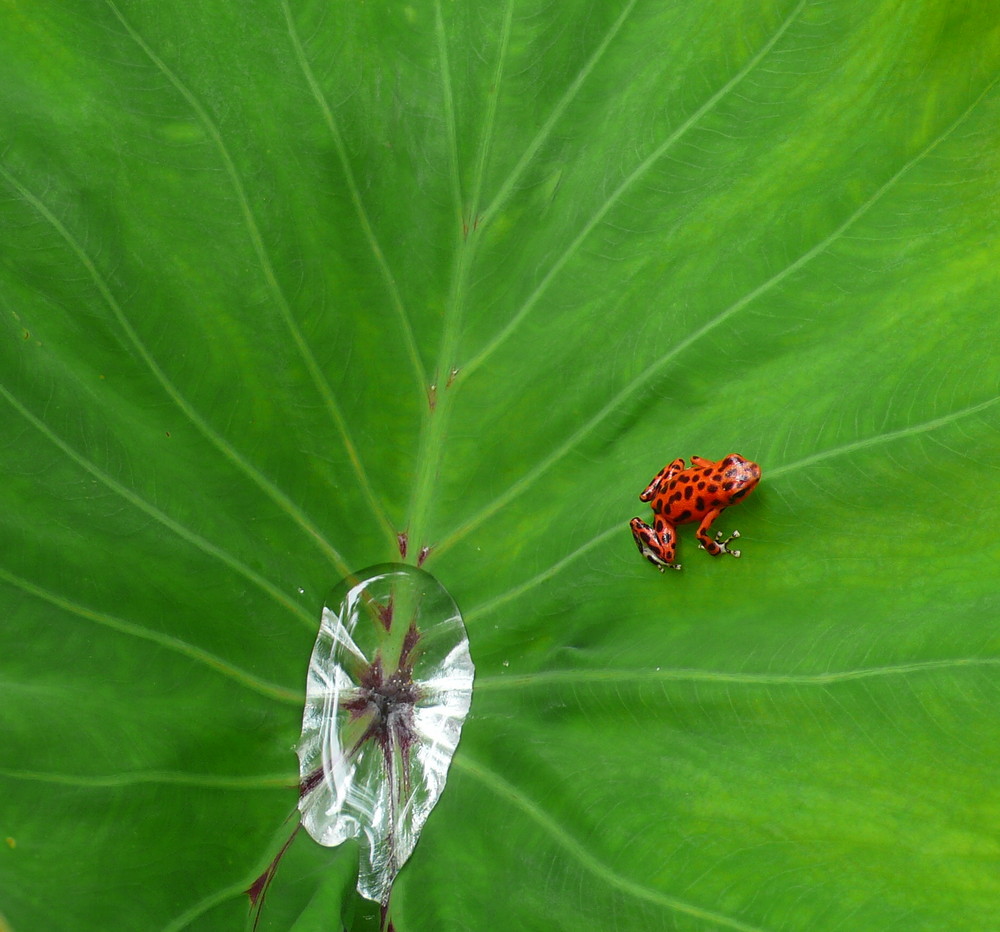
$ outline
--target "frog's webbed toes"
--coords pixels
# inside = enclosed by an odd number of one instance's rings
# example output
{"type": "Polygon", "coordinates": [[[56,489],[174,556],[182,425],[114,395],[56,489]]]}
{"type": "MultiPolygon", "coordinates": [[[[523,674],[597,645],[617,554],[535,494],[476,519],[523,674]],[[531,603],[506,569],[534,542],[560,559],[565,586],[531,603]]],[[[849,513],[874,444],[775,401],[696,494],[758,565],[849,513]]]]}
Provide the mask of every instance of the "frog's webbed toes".
{"type": "Polygon", "coordinates": [[[716,533],[714,540],[708,540],[709,547],[704,543],[699,543],[699,549],[707,550],[711,555],[716,556],[723,554],[727,554],[737,558],[741,557],[741,550],[735,549],[730,549],[727,545],[733,540],[741,536],[739,530],[735,530],[727,537],[723,537],[723,532],[720,531],[716,533]]]}
{"type": "Polygon", "coordinates": [[[738,559],[741,555],[740,549],[729,549],[727,545],[733,540],[740,537],[740,531],[734,530],[729,537],[723,538],[723,532],[718,532],[716,536],[716,542],[720,547],[722,553],[727,553],[738,559]]]}

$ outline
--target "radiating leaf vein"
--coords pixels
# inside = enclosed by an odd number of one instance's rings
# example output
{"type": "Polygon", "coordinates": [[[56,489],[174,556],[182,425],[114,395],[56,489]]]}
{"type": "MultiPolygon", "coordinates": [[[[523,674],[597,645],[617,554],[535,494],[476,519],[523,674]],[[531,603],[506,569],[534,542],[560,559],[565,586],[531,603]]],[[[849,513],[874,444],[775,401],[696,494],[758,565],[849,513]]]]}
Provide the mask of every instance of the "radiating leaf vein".
{"type": "Polygon", "coordinates": [[[235,776],[206,774],[196,774],[172,771],[138,771],[115,774],[68,774],[52,772],[1,768],[0,777],[18,780],[88,788],[118,788],[146,784],[183,785],[210,789],[235,790],[247,790],[296,789],[297,777],[293,774],[235,776]]]}
{"type": "Polygon", "coordinates": [[[739,932],[766,932],[762,928],[684,901],[634,881],[611,869],[592,854],[587,845],[580,842],[564,829],[539,805],[530,799],[517,788],[481,764],[470,760],[468,755],[458,755],[453,762],[454,766],[471,775],[502,799],[513,805],[537,824],[584,869],[609,886],[629,896],[725,929],[733,929],[739,932]]]}
{"type": "Polygon", "coordinates": [[[593,71],[635,8],[637,0],[629,0],[618,17],[611,25],[599,44],[571,82],[534,137],[529,143],[514,167],[500,186],[492,201],[482,212],[482,221],[485,225],[503,208],[531,161],[552,132],[553,128],[593,71]]]}
{"type": "MultiPolygon", "coordinates": [[[[127,635],[151,642],[200,663],[230,679],[269,698],[298,705],[303,701],[303,693],[263,680],[215,655],[181,639],[81,605],[0,567],[0,579],[69,613],[127,635]]],[[[304,620],[309,617],[302,611],[304,620]]]]}
{"type": "Polygon", "coordinates": [[[111,290],[110,286],[80,242],[43,202],[1,166],[0,174],[56,231],[83,265],[98,291],[147,368],[168,395],[187,418],[210,443],[228,460],[249,478],[297,524],[310,536],[336,567],[345,575],[349,571],[343,558],[291,499],[241,456],[228,440],[218,433],[194,408],[168,377],[140,338],[111,290]]]}
{"type": "Polygon", "coordinates": [[[946,670],[987,669],[1000,668],[1000,658],[960,658],[892,664],[874,667],[810,674],[753,673],[701,670],[690,668],[632,669],[556,670],[514,675],[477,677],[476,691],[493,691],[542,686],[547,688],[564,684],[575,688],[580,685],[606,685],[619,690],[623,685],[636,686],[652,682],[723,684],[770,687],[823,687],[861,680],[914,675],[946,670]]]}
{"type": "Polygon", "coordinates": [[[486,346],[474,357],[462,366],[461,378],[466,378],[481,365],[505,342],[524,320],[552,282],[608,213],[635,184],[693,127],[732,92],[767,56],[797,18],[808,0],[801,0],[773,34],[736,74],[732,77],[632,170],[626,178],[612,191],[566,248],[552,264],[548,271],[522,306],[486,346]]]}
{"type": "MultiPolygon", "coordinates": [[[[371,489],[368,477],[335,396],[296,320],[279,281],[264,242],[240,174],[216,123],[194,94],[153,50],[123,15],[112,0],[105,1],[132,39],[191,107],[215,146],[236,195],[244,223],[263,275],[279,313],[308,372],[333,421],[360,485],[376,518],[391,542],[395,544],[395,532],[371,489]]],[[[348,572],[336,552],[286,496],[275,488],[247,463],[240,467],[252,474],[281,506],[295,516],[300,526],[320,542],[343,571],[348,572]]],[[[143,348],[144,359],[149,354],[143,348]]],[[[130,332],[130,338],[137,338],[130,332]]]]}
{"type": "Polygon", "coordinates": [[[399,288],[374,229],[359,188],[336,117],[317,79],[306,54],[287,0],[282,0],[281,4],[291,42],[297,62],[316,101],[334,143],[352,202],[364,235],[382,275],[393,307],[398,318],[403,338],[414,373],[418,390],[422,399],[428,380],[417,346],[411,323],[400,293],[399,288]]]}
{"type": "Polygon", "coordinates": [[[43,420],[37,417],[29,410],[4,386],[0,384],[0,395],[34,427],[70,459],[109,489],[192,545],[217,559],[260,588],[301,620],[311,629],[315,629],[315,619],[276,586],[227,551],[192,531],[147,501],[135,492],[109,475],[73,448],[50,428],[43,420]]]}
{"type": "Polygon", "coordinates": [[[916,436],[944,427],[960,419],[986,411],[1000,402],[999,396],[918,424],[912,425],[893,431],[887,431],[805,457],[799,460],[768,470],[769,477],[774,478],[828,459],[907,437],[916,436]]]}

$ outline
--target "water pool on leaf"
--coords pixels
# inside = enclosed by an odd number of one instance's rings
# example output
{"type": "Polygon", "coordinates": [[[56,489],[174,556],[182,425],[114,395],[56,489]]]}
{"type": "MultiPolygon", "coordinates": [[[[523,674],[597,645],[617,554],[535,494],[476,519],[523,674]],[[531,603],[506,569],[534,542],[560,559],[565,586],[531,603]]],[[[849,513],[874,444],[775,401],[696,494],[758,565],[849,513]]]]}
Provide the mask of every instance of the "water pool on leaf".
{"type": "Polygon", "coordinates": [[[333,847],[354,836],[363,839],[357,891],[386,907],[394,878],[412,852],[427,817],[441,795],[471,700],[474,671],[464,624],[455,601],[433,576],[413,566],[383,563],[346,578],[334,589],[324,605],[321,625],[310,660],[301,738],[297,749],[300,762],[300,811],[302,824],[317,843],[333,847]]]}

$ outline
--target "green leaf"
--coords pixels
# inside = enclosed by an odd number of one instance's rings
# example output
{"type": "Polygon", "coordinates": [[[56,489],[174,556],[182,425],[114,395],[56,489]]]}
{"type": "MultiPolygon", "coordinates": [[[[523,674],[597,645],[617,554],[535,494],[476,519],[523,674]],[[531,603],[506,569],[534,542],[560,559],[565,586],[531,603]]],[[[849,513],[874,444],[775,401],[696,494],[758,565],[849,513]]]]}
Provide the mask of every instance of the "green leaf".
{"type": "MultiPolygon", "coordinates": [[[[0,406],[3,428],[0,674],[0,925],[15,930],[233,930],[246,920],[248,888],[288,837],[306,671],[326,592],[350,571],[400,558],[397,533],[462,607],[478,674],[471,709],[445,790],[394,889],[396,929],[975,930],[1000,927],[999,673],[997,304],[1000,293],[1000,24],[988,4],[843,0],[389,3],[4,0],[0,5],[0,406]],[[681,573],[658,574],[636,551],[627,522],[651,512],[635,498],[665,462],[737,452],[762,464],[760,488],[716,523],[742,532],[742,559],[711,559],[681,528],[681,573]]],[[[378,920],[352,893],[356,845],[329,852],[300,834],[274,879],[262,929],[364,929],[378,920]]]]}

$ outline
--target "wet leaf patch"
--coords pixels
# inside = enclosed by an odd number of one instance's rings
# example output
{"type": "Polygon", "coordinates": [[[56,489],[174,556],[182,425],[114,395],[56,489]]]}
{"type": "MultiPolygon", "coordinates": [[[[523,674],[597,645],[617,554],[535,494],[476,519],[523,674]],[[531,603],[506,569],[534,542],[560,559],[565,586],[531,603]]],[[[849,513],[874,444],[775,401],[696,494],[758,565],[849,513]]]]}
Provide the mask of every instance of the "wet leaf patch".
{"type": "Polygon", "coordinates": [[[441,795],[471,700],[474,669],[462,616],[448,592],[427,572],[402,564],[382,564],[345,579],[332,592],[323,609],[321,626],[310,661],[300,746],[300,821],[314,840],[333,847],[354,836],[363,839],[357,891],[386,907],[395,877],[412,852],[425,821],[441,795]]]}

